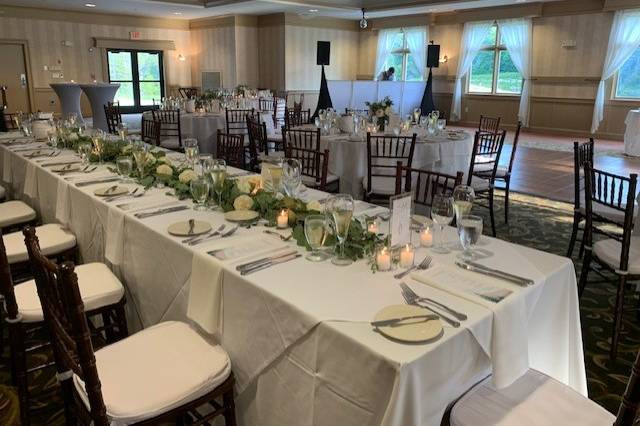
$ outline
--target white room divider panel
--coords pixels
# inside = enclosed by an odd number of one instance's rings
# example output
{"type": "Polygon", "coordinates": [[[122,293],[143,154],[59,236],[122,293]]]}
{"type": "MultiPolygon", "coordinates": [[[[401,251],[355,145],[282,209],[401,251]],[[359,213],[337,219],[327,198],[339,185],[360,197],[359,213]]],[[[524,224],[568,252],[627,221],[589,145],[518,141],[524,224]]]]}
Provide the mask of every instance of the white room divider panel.
{"type": "Polygon", "coordinates": [[[351,106],[352,91],[353,85],[351,81],[328,81],[328,86],[332,101],[333,107],[337,112],[342,113],[345,111],[345,108],[350,108],[351,106]]]}
{"type": "Polygon", "coordinates": [[[335,111],[342,112],[346,108],[362,109],[366,108],[365,102],[374,102],[382,99],[386,96],[390,97],[394,103],[394,110],[402,116],[412,113],[413,109],[420,106],[426,83],[422,82],[358,81],[347,81],[329,80],[328,86],[335,111]]]}
{"type": "Polygon", "coordinates": [[[426,84],[425,82],[405,82],[404,86],[401,111],[403,116],[407,114],[411,114],[415,108],[420,106],[424,92],[426,84]]]}
{"type": "Polygon", "coordinates": [[[392,100],[393,104],[393,109],[398,113],[402,114],[401,110],[404,85],[402,82],[384,81],[378,82],[378,100],[381,100],[388,96],[392,100]]]}
{"type": "Polygon", "coordinates": [[[353,81],[352,84],[353,84],[351,104],[351,108],[358,109],[366,109],[365,102],[374,102],[378,100],[378,83],[374,81],[353,81]]]}

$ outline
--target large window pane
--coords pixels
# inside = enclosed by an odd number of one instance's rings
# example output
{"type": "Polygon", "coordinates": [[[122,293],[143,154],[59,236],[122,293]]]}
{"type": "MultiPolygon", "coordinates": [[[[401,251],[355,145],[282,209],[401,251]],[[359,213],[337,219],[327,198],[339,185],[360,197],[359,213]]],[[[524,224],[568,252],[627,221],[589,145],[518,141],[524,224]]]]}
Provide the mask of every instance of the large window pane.
{"type": "Polygon", "coordinates": [[[619,71],[616,92],[616,97],[623,98],[640,98],[640,50],[639,48],[621,68],[619,71]]]}
{"type": "Polygon", "coordinates": [[[385,69],[389,69],[390,67],[394,67],[395,71],[393,79],[396,81],[402,80],[403,72],[403,54],[392,54],[388,56],[388,57],[385,63],[385,69]]]}
{"type": "Polygon", "coordinates": [[[407,56],[407,66],[406,81],[419,81],[423,80],[423,72],[418,67],[415,62],[413,55],[409,54],[407,56]]]}
{"type": "Polygon", "coordinates": [[[126,80],[130,81],[133,79],[132,70],[131,54],[128,52],[120,52],[108,51],[109,77],[110,81],[126,80]]]}
{"type": "Polygon", "coordinates": [[[120,87],[117,92],[114,99],[117,102],[119,102],[120,106],[135,106],[133,83],[129,82],[120,82],[120,87]]]}
{"type": "Polygon", "coordinates": [[[161,86],[159,82],[140,82],[140,104],[143,106],[149,106],[154,104],[153,102],[154,98],[158,103],[161,99],[161,86]]]}
{"type": "Polygon", "coordinates": [[[491,93],[493,86],[494,60],[495,51],[480,51],[474,60],[470,74],[469,87],[469,92],[474,93],[491,93]]]}
{"type": "Polygon", "coordinates": [[[499,65],[497,85],[497,92],[507,94],[520,94],[522,86],[522,77],[521,75],[513,63],[508,51],[500,51],[499,65]]]}
{"type": "Polygon", "coordinates": [[[160,74],[159,53],[154,53],[138,52],[137,54],[139,77],[139,81],[160,81],[160,74]]]}
{"type": "Polygon", "coordinates": [[[400,50],[404,48],[404,33],[402,32],[398,32],[393,35],[392,40],[392,46],[391,50],[400,50]]]}
{"type": "Polygon", "coordinates": [[[493,46],[496,44],[497,34],[497,27],[493,26],[488,33],[483,43],[484,46],[493,46]]]}

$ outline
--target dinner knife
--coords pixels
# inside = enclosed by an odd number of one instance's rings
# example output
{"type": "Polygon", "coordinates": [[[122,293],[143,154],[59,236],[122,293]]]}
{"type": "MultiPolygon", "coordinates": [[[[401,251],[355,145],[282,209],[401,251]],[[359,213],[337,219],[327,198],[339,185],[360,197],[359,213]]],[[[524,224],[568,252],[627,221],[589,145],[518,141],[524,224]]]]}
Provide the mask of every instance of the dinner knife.
{"type": "Polygon", "coordinates": [[[78,187],[82,187],[100,183],[106,183],[118,181],[122,178],[115,176],[115,177],[111,177],[86,181],[84,181],[76,183],[77,188],[78,187]]]}
{"type": "Polygon", "coordinates": [[[421,315],[416,315],[390,319],[384,320],[374,321],[370,323],[374,327],[392,326],[403,321],[413,319],[422,319],[421,323],[422,322],[439,319],[438,315],[430,314],[425,314],[421,315]]]}
{"type": "Polygon", "coordinates": [[[470,271],[479,273],[496,278],[511,282],[518,285],[522,287],[527,287],[533,285],[535,281],[507,273],[493,269],[476,264],[467,263],[458,261],[455,261],[456,265],[461,268],[470,271]]]}
{"type": "Polygon", "coordinates": [[[292,254],[288,256],[280,258],[277,260],[273,260],[267,263],[255,266],[254,267],[241,270],[241,275],[246,275],[263,270],[272,266],[291,261],[303,256],[297,253],[296,254],[292,254]]]}
{"type": "Polygon", "coordinates": [[[295,254],[298,252],[296,251],[289,251],[275,256],[271,256],[263,258],[250,262],[236,266],[236,271],[240,271],[264,264],[277,259],[295,254]]]}
{"type": "Polygon", "coordinates": [[[42,163],[39,165],[43,167],[60,166],[64,166],[69,165],[80,164],[80,161],[69,161],[67,162],[56,162],[46,163],[42,163]]]}
{"type": "Polygon", "coordinates": [[[515,280],[520,280],[528,286],[534,285],[535,283],[533,280],[520,276],[503,271],[499,270],[471,261],[466,261],[466,263],[474,267],[490,271],[495,272],[506,277],[509,277],[515,280]]]}
{"type": "Polygon", "coordinates": [[[139,213],[134,214],[134,216],[140,219],[151,217],[164,214],[180,211],[185,210],[191,208],[188,206],[174,206],[176,207],[172,207],[153,211],[149,212],[139,213]]]}

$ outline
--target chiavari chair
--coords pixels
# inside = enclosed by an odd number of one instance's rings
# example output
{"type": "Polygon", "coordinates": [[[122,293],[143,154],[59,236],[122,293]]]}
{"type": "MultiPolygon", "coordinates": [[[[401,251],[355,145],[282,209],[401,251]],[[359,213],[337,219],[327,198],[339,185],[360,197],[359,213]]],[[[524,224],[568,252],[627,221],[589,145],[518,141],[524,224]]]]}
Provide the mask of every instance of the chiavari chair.
{"type": "MultiPolygon", "coordinates": [[[[53,365],[47,355],[49,348],[47,340],[42,340],[43,314],[34,280],[23,280],[19,283],[14,283],[8,252],[0,232],[0,292],[4,299],[4,309],[2,313],[8,329],[12,380],[18,390],[22,425],[28,425],[30,420],[30,402],[33,396],[29,386],[32,379],[44,369],[53,365]]],[[[91,318],[100,317],[104,326],[92,328],[93,335],[100,341],[115,341],[128,335],[124,310],[125,300],[123,286],[105,265],[97,263],[78,266],[78,273],[80,277],[82,298],[87,314],[91,318]]],[[[51,256],[60,261],[73,257],[74,253],[55,253],[51,256]]],[[[19,241],[22,251],[28,254],[28,250],[23,241],[19,241]]],[[[7,239],[11,246],[15,239],[9,234],[7,239]]],[[[19,231],[17,236],[23,236],[19,231]]]]}
{"type": "Polygon", "coordinates": [[[204,424],[221,415],[225,417],[225,424],[235,426],[235,411],[233,397],[233,376],[228,355],[220,346],[211,344],[186,323],[169,321],[147,328],[116,343],[94,351],[75,266],[72,262],[55,264],[42,255],[31,229],[25,229],[25,235],[46,326],[50,334],[58,378],[64,398],[67,423],[102,426],[114,424],[157,424],[168,421],[184,421],[188,416],[196,424],[204,424]],[[213,409],[206,415],[194,411],[205,405],[213,409]]]}
{"type": "Polygon", "coordinates": [[[248,130],[247,125],[247,116],[254,116],[255,112],[254,108],[250,109],[229,109],[228,107],[225,111],[226,125],[226,133],[231,134],[246,134],[248,130]]]}
{"type": "Polygon", "coordinates": [[[469,172],[467,176],[467,184],[473,188],[476,195],[476,199],[489,201],[487,205],[477,204],[489,209],[493,236],[496,237],[496,231],[494,213],[494,205],[495,183],[500,156],[506,135],[506,131],[503,130],[496,133],[476,132],[475,136],[470,165],[469,172]]]}
{"type": "Polygon", "coordinates": [[[191,99],[197,97],[199,91],[197,87],[181,87],[177,89],[179,94],[183,99],[191,99]]]}
{"type": "Polygon", "coordinates": [[[269,146],[266,127],[266,124],[260,122],[257,117],[247,115],[245,119],[246,123],[248,138],[248,144],[246,148],[246,156],[248,157],[249,161],[250,170],[258,171],[262,155],[268,156],[269,152],[269,146]]]}
{"type": "Polygon", "coordinates": [[[585,219],[584,244],[585,252],[579,284],[579,295],[581,296],[586,286],[588,274],[592,266],[592,261],[602,268],[614,274],[617,278],[617,287],[610,357],[615,361],[624,310],[624,299],[627,282],[640,279],[640,238],[632,237],[637,183],[637,174],[632,174],[628,177],[618,175],[593,168],[590,162],[586,162],[584,166],[585,176],[584,192],[585,196],[585,219]],[[599,233],[606,237],[595,242],[593,240],[596,205],[619,211],[624,217],[621,234],[600,229],[599,233]]]}
{"type": "Polygon", "coordinates": [[[276,97],[274,100],[274,124],[276,129],[280,128],[285,125],[285,121],[286,101],[284,98],[276,97]]]}
{"type": "Polygon", "coordinates": [[[290,129],[288,128],[297,127],[310,123],[311,115],[311,110],[298,110],[294,109],[285,109],[285,128],[290,129]]]}
{"type": "Polygon", "coordinates": [[[175,110],[163,109],[153,109],[152,114],[153,120],[160,122],[160,133],[159,140],[162,147],[175,150],[183,150],[182,142],[180,112],[179,108],[175,110]]]}
{"type": "Polygon", "coordinates": [[[286,147],[301,148],[309,150],[320,151],[321,136],[320,129],[310,130],[293,129],[284,127],[282,130],[282,143],[286,151],[286,147]]]}
{"type": "Polygon", "coordinates": [[[501,119],[500,117],[496,118],[489,117],[481,115],[480,118],[478,130],[479,132],[498,133],[501,119]]]}
{"type": "Polygon", "coordinates": [[[19,130],[17,125],[16,123],[16,119],[15,117],[19,114],[15,113],[5,113],[4,115],[5,123],[7,130],[8,131],[12,131],[19,130]]]}
{"type": "Polygon", "coordinates": [[[142,118],[141,135],[142,140],[148,143],[153,145],[160,146],[160,136],[161,122],[153,119],[148,119],[143,116],[142,118]]]}
{"type": "Polygon", "coordinates": [[[246,169],[246,152],[244,144],[244,135],[238,135],[223,133],[221,129],[218,129],[217,134],[217,157],[225,160],[227,165],[242,169],[246,169]]]}
{"type": "Polygon", "coordinates": [[[415,148],[416,138],[416,134],[409,136],[375,136],[368,132],[367,135],[367,176],[363,179],[364,193],[365,200],[379,199],[386,200],[391,196],[395,194],[395,184],[397,163],[400,162],[407,167],[411,167],[415,148]]]}
{"type": "MultiPolygon", "coordinates": [[[[36,211],[23,201],[17,200],[10,200],[0,203],[0,230],[5,233],[20,229],[24,226],[30,224],[35,224],[37,216],[36,211]]],[[[4,188],[0,192],[2,193],[0,198],[4,198],[4,188]]]]}
{"type": "Polygon", "coordinates": [[[422,169],[413,168],[404,166],[402,162],[397,162],[396,168],[395,195],[403,193],[412,192],[414,203],[417,213],[419,209],[425,210],[421,214],[429,215],[433,200],[436,195],[451,195],[456,186],[461,185],[464,173],[459,170],[455,176],[443,173],[422,169]]]}
{"type": "Polygon", "coordinates": [[[258,103],[260,112],[261,111],[268,111],[272,112],[276,110],[274,105],[275,101],[275,98],[259,98],[258,103]]]}
{"type": "Polygon", "coordinates": [[[326,192],[333,193],[339,192],[339,177],[328,173],[329,154],[329,150],[322,151],[313,149],[308,149],[287,145],[285,149],[286,157],[298,160],[301,165],[302,182],[305,186],[326,192]]]}

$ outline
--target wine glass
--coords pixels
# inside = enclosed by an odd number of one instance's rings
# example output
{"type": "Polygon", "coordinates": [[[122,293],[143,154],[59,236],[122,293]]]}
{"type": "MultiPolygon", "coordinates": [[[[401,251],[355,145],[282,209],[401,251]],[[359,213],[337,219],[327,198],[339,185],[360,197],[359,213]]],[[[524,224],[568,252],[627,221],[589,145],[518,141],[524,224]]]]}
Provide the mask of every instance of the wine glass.
{"type": "Polygon", "coordinates": [[[126,124],[125,123],[121,123],[119,124],[118,125],[118,132],[120,139],[120,140],[124,141],[127,139],[128,133],[128,129],[126,124]]]}
{"type": "Polygon", "coordinates": [[[281,164],[269,164],[267,167],[268,175],[271,182],[272,190],[275,193],[279,192],[282,185],[282,179],[283,169],[281,164]]]}
{"type": "Polygon", "coordinates": [[[103,158],[102,160],[105,144],[105,136],[104,131],[99,129],[95,129],[92,135],[92,141],[94,150],[98,156],[99,162],[101,165],[103,162],[103,158]]]}
{"type": "Polygon", "coordinates": [[[470,186],[464,185],[456,186],[453,192],[453,198],[454,208],[456,220],[458,220],[462,217],[470,214],[472,209],[475,197],[475,193],[474,189],[470,186]]]}
{"type": "Polygon", "coordinates": [[[284,189],[286,194],[290,197],[297,197],[298,189],[302,182],[302,173],[301,165],[299,161],[295,159],[287,159],[283,162],[282,171],[282,180],[284,189]]]}
{"type": "Polygon", "coordinates": [[[88,166],[90,162],[90,157],[92,150],[93,152],[93,148],[92,144],[86,143],[82,143],[77,146],[78,153],[81,159],[83,167],[84,166],[88,166]]]}
{"type": "Polygon", "coordinates": [[[137,142],[133,147],[132,153],[137,167],[140,179],[143,179],[145,174],[145,168],[147,161],[148,149],[150,148],[146,144],[141,142],[137,142]]]}
{"type": "Polygon", "coordinates": [[[464,215],[458,219],[457,226],[459,238],[464,251],[460,256],[463,259],[468,260],[472,260],[477,257],[474,252],[474,248],[483,232],[483,220],[480,216],[464,215]]]}
{"type": "Polygon", "coordinates": [[[304,231],[307,242],[312,251],[312,252],[305,257],[308,261],[318,262],[326,260],[329,256],[319,250],[324,245],[327,235],[327,228],[326,217],[323,215],[309,215],[305,218],[304,225],[304,231]]]}
{"type": "Polygon", "coordinates": [[[183,142],[185,155],[187,160],[191,163],[192,170],[195,169],[196,164],[199,158],[199,148],[197,139],[193,138],[186,138],[183,142]]]}
{"type": "Polygon", "coordinates": [[[450,252],[444,245],[444,226],[449,225],[452,221],[454,216],[453,201],[453,197],[452,197],[439,194],[434,196],[431,208],[431,217],[438,226],[440,236],[437,240],[436,245],[431,249],[435,252],[444,254],[450,252]]]}
{"type": "Polygon", "coordinates": [[[439,132],[441,132],[445,130],[446,126],[446,119],[438,119],[437,122],[437,127],[439,132]]]}
{"type": "Polygon", "coordinates": [[[132,172],[133,168],[133,162],[131,158],[127,156],[123,156],[116,159],[116,164],[118,172],[122,177],[121,182],[126,183],[130,182],[130,176],[132,172]]]}
{"type": "Polygon", "coordinates": [[[218,210],[223,211],[221,200],[222,193],[226,179],[227,175],[227,168],[225,160],[214,160],[210,170],[210,174],[213,186],[213,189],[217,196],[218,210]]]}
{"type": "Polygon", "coordinates": [[[339,266],[346,266],[351,264],[352,260],[346,257],[344,253],[345,244],[348,234],[354,210],[354,202],[352,196],[347,194],[339,194],[330,198],[327,202],[327,210],[331,215],[336,236],[339,243],[339,254],[332,259],[332,264],[339,266]]]}
{"type": "Polygon", "coordinates": [[[199,211],[203,211],[207,209],[206,205],[206,201],[208,197],[210,189],[209,181],[205,176],[201,176],[195,178],[191,180],[190,185],[191,194],[195,202],[194,210],[199,211]]]}
{"type": "Polygon", "coordinates": [[[420,122],[421,115],[422,113],[421,108],[418,107],[413,109],[413,115],[414,123],[416,123],[416,124],[420,122]]]}

